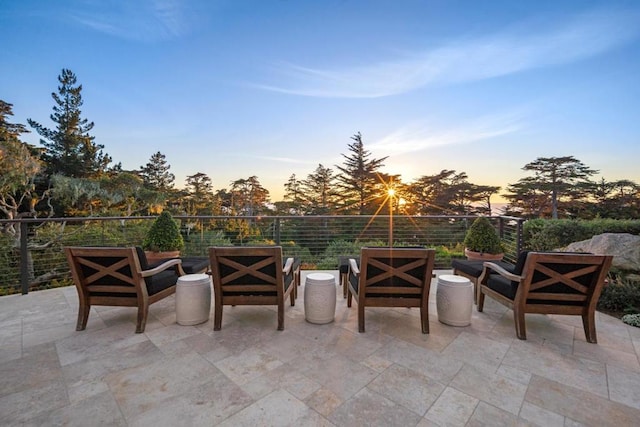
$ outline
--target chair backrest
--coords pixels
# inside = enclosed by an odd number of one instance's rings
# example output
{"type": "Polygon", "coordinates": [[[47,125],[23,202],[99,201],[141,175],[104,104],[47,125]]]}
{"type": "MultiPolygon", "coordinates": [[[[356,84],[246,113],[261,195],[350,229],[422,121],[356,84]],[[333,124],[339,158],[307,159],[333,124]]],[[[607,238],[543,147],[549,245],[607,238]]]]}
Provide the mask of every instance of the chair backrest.
{"type": "Polygon", "coordinates": [[[253,247],[213,247],[209,248],[210,263],[215,292],[230,295],[250,295],[273,296],[284,294],[284,285],[282,255],[282,246],[253,247]]]}
{"type": "Polygon", "coordinates": [[[601,290],[612,262],[612,256],[577,253],[549,252],[528,252],[522,272],[523,279],[518,288],[515,299],[526,298],[526,304],[573,305],[595,305],[600,295],[601,290]]]}
{"type": "Polygon", "coordinates": [[[136,249],[132,247],[66,247],[64,248],[74,281],[79,292],[91,295],[121,297],[137,297],[139,292],[146,292],[145,281],[141,274],[142,270],[136,249]]]}
{"type": "Polygon", "coordinates": [[[424,293],[429,293],[435,257],[435,250],[422,248],[362,248],[360,262],[360,280],[358,284],[360,294],[367,298],[377,297],[384,298],[422,298],[424,293]]]}

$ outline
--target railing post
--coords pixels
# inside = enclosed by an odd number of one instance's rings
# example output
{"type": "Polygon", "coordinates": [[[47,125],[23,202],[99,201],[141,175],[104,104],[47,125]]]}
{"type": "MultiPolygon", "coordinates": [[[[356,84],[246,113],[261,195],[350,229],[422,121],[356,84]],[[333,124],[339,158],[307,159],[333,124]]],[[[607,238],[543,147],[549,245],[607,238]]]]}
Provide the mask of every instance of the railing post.
{"type": "Polygon", "coordinates": [[[28,294],[29,286],[28,261],[28,223],[25,221],[21,221],[19,225],[20,225],[20,269],[21,291],[23,295],[28,294]]]}
{"type": "Polygon", "coordinates": [[[523,231],[523,225],[525,220],[521,219],[518,219],[517,224],[517,254],[519,255],[523,248],[523,238],[524,240],[523,231]]]}
{"type": "Polygon", "coordinates": [[[276,245],[280,245],[281,243],[281,232],[280,227],[281,223],[280,222],[280,218],[276,218],[275,220],[274,229],[274,234],[275,234],[274,238],[276,245]]]}

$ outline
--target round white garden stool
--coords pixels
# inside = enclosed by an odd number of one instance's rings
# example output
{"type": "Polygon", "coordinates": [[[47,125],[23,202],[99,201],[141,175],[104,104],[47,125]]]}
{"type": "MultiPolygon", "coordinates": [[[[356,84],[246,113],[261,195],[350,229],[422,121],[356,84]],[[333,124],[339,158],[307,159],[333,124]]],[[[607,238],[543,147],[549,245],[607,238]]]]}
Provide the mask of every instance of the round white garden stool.
{"type": "Polygon", "coordinates": [[[438,316],[438,320],[445,324],[453,326],[468,326],[471,322],[471,317],[473,302],[473,283],[468,279],[464,277],[455,275],[439,275],[437,285],[436,300],[438,316]]]}
{"type": "Polygon", "coordinates": [[[334,321],[336,302],[336,283],[335,278],[332,274],[324,273],[311,273],[306,276],[304,291],[304,299],[305,317],[308,322],[316,324],[325,324],[334,321]]]}
{"type": "Polygon", "coordinates": [[[208,321],[210,316],[211,302],[211,277],[206,274],[188,274],[179,277],[176,288],[176,320],[179,325],[195,325],[208,321]]]}

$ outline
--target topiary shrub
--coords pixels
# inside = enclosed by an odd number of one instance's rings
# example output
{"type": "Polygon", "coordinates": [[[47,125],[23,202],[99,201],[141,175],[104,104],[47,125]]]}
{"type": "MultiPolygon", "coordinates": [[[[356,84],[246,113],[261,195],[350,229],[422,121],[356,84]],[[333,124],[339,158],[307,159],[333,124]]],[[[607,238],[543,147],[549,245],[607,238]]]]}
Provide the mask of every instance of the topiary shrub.
{"type": "Polygon", "coordinates": [[[184,249],[184,241],[177,223],[168,211],[163,211],[155,220],[148,232],[143,242],[143,249],[154,252],[177,251],[184,249]]]}
{"type": "Polygon", "coordinates": [[[467,249],[475,252],[493,254],[498,254],[503,252],[501,240],[497,232],[490,222],[488,218],[484,217],[478,217],[471,225],[467,232],[464,240],[464,244],[467,249]]]}

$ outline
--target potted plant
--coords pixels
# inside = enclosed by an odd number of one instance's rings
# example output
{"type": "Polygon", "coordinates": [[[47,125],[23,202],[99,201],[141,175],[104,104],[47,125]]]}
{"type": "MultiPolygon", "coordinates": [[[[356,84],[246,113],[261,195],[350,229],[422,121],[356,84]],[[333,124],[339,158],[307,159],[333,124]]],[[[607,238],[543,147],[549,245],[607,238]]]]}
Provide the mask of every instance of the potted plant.
{"type": "Polygon", "coordinates": [[[465,254],[468,259],[487,260],[493,261],[502,259],[504,255],[502,243],[498,234],[487,217],[478,217],[468,230],[464,240],[465,250],[465,254]]]}
{"type": "Polygon", "coordinates": [[[143,242],[143,248],[149,263],[153,263],[163,259],[180,257],[180,251],[184,246],[184,241],[177,223],[168,211],[163,211],[154,221],[143,242]]]}

